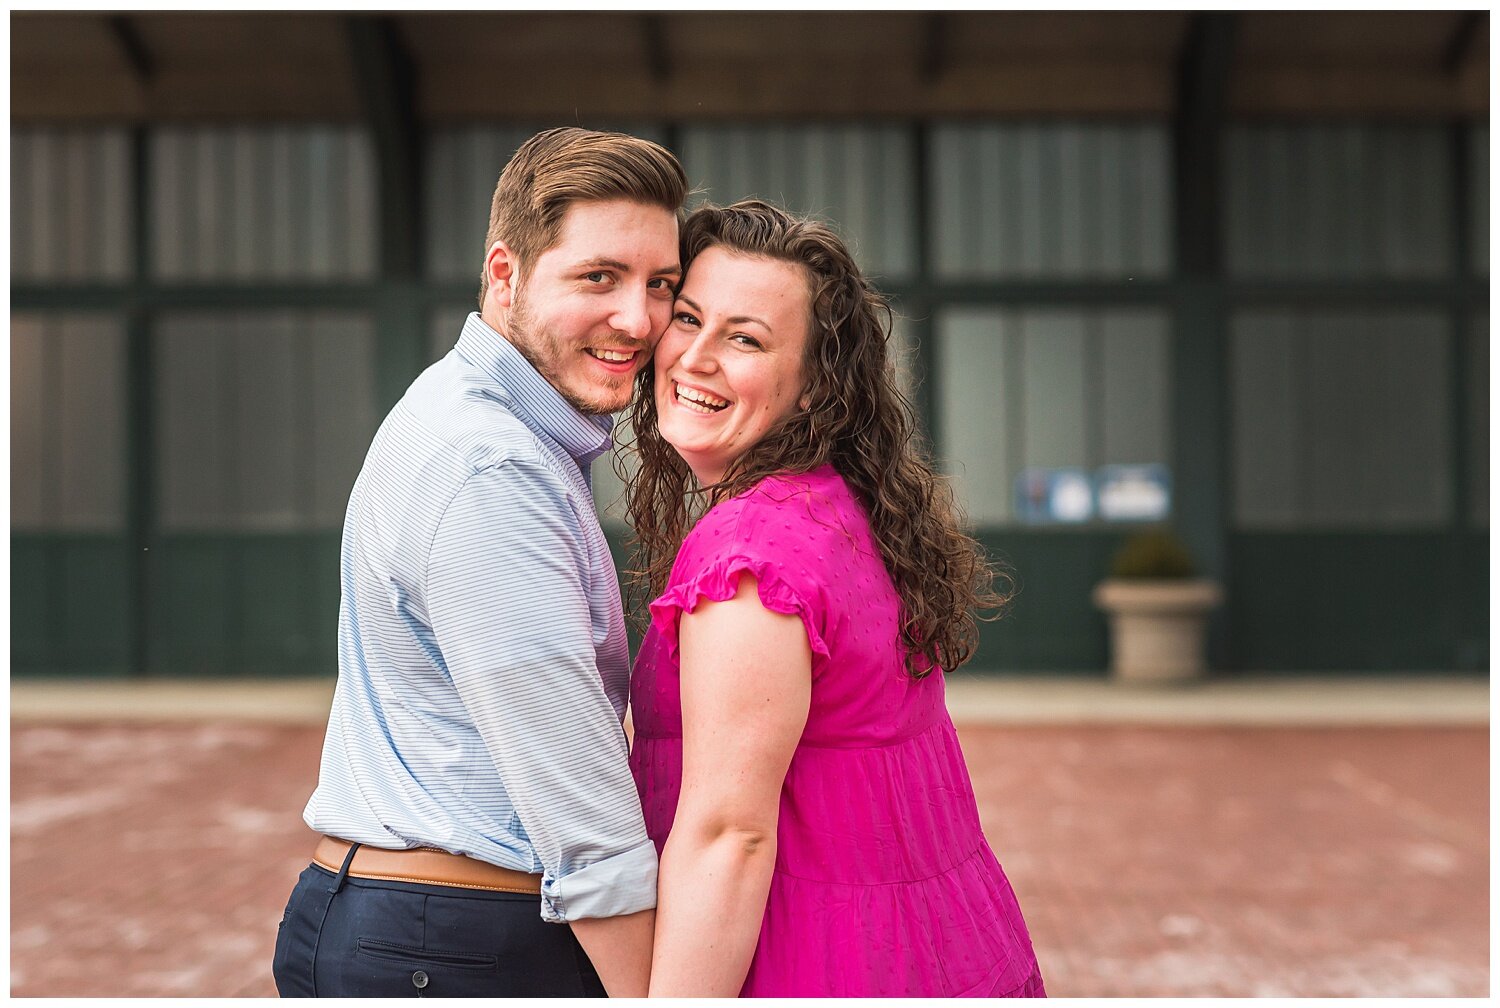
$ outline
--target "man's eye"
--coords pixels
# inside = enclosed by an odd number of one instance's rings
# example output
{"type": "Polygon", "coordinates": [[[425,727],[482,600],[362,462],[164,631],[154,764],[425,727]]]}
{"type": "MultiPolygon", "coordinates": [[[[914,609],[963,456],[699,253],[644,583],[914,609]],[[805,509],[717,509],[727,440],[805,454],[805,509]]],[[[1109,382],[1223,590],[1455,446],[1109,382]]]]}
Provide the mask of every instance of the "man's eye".
{"type": "Polygon", "coordinates": [[[675,290],[673,282],[670,278],[653,278],[648,285],[652,288],[671,291],[675,290]]]}
{"type": "Polygon", "coordinates": [[[601,271],[595,271],[584,275],[585,279],[592,283],[600,283],[605,282],[608,278],[608,274],[601,271]]]}

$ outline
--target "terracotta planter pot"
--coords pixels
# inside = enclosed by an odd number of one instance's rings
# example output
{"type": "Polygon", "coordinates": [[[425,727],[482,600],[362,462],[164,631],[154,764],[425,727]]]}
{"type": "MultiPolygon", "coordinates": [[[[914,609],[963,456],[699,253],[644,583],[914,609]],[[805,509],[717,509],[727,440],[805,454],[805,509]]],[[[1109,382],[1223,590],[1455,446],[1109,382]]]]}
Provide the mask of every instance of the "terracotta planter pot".
{"type": "Polygon", "coordinates": [[[1106,612],[1111,626],[1111,677],[1125,682],[1172,683],[1202,678],[1207,672],[1204,643],[1207,614],[1223,601],[1219,583],[1205,579],[1161,580],[1109,579],[1097,585],[1092,595],[1095,605],[1106,612]]]}

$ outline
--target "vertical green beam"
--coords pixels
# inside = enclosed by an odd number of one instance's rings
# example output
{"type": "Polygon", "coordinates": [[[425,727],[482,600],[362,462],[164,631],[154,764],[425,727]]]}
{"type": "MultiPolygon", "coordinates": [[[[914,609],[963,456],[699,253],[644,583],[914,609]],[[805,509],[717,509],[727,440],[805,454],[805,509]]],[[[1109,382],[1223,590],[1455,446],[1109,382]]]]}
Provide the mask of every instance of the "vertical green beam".
{"type": "MultiPolygon", "coordinates": [[[[1228,378],[1221,230],[1222,132],[1236,25],[1234,14],[1197,13],[1190,24],[1177,70],[1175,111],[1172,132],[1176,198],[1174,224],[1175,281],[1172,410],[1176,527],[1194,552],[1204,573],[1222,581],[1228,580],[1227,520],[1231,504],[1228,473],[1229,429],[1227,418],[1228,378]]],[[[1209,660],[1214,668],[1232,667],[1233,658],[1227,620],[1221,609],[1209,624],[1209,660]]]]}
{"type": "Polygon", "coordinates": [[[421,283],[423,263],[421,213],[423,144],[416,116],[414,64],[402,40],[395,20],[388,17],[355,16],[346,19],[347,35],[364,108],[364,119],[374,142],[377,165],[377,203],[379,218],[377,295],[375,299],[377,400],[382,412],[397,401],[422,366],[427,320],[421,283]]]}
{"type": "Polygon", "coordinates": [[[141,295],[149,283],[152,242],[150,223],[150,156],[148,131],[141,125],[131,130],[132,183],[130,213],[132,241],[132,260],[125,314],[127,359],[126,418],[127,537],[131,553],[129,580],[134,594],[129,603],[129,672],[138,678],[149,674],[152,581],[150,552],[156,518],[154,427],[155,422],[150,315],[141,295]]]}
{"type": "Polygon", "coordinates": [[[937,396],[940,392],[936,371],[934,300],[932,296],[931,203],[928,150],[930,125],[915,119],[910,125],[913,155],[914,205],[915,278],[902,309],[909,320],[909,333],[916,346],[916,356],[913,362],[917,378],[913,405],[922,438],[937,452],[938,426],[936,422],[937,396]]]}
{"type": "Polygon", "coordinates": [[[1482,667],[1488,657],[1479,652],[1487,625],[1488,593],[1470,591],[1468,585],[1483,585],[1486,558],[1474,554],[1469,515],[1469,500],[1471,483],[1469,413],[1470,385],[1467,379],[1471,320],[1475,307],[1471,293],[1474,250],[1471,246],[1470,216],[1473,211],[1471,195],[1470,123],[1457,119],[1449,126],[1450,182],[1452,189],[1451,241],[1452,255],[1451,292],[1447,305],[1450,332],[1449,411],[1451,484],[1452,499],[1447,537],[1447,583],[1452,586],[1452,602],[1457,617],[1450,660],[1453,668],[1468,669],[1482,667]]]}
{"type": "Polygon", "coordinates": [[[1453,499],[1450,514],[1450,529],[1461,538],[1467,524],[1469,483],[1468,462],[1468,391],[1465,376],[1468,353],[1467,339],[1472,308],[1468,280],[1472,269],[1473,251],[1470,247],[1470,196],[1468,123],[1456,121],[1449,126],[1450,179],[1453,195],[1450,221],[1452,257],[1451,292],[1448,301],[1451,355],[1450,378],[1450,436],[1453,499]]]}
{"type": "MultiPolygon", "coordinates": [[[[54,526],[44,548],[46,635],[48,664],[53,668],[67,668],[68,660],[64,643],[67,636],[67,551],[64,536],[57,534],[54,526]]],[[[51,420],[60,410],[63,389],[61,341],[63,337],[63,322],[55,316],[45,320],[42,337],[40,382],[43,390],[44,422],[51,420]]],[[[60,510],[59,474],[56,466],[42,471],[42,506],[49,516],[55,516],[60,510]]],[[[56,454],[54,443],[48,438],[43,442],[44,450],[56,454]]]]}

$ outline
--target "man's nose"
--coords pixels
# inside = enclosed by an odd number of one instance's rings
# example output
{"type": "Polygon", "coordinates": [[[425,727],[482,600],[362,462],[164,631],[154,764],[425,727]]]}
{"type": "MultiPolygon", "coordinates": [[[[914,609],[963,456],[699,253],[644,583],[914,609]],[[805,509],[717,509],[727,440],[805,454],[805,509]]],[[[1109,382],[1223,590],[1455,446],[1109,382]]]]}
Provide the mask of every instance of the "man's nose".
{"type": "Polygon", "coordinates": [[[650,310],[649,296],[645,291],[637,292],[626,291],[622,293],[611,321],[612,328],[638,342],[649,343],[658,335],[654,328],[650,310]]]}

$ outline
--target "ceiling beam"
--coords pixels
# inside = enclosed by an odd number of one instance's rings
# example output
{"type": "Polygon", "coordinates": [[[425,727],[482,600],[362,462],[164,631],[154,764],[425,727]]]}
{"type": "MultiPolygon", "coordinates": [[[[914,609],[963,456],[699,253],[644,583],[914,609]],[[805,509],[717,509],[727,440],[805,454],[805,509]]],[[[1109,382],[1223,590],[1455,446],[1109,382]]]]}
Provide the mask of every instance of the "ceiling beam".
{"type": "Polygon", "coordinates": [[[663,84],[669,81],[672,75],[672,64],[667,44],[667,28],[666,19],[659,14],[643,14],[640,19],[648,68],[652,80],[659,84],[663,84]]]}
{"type": "MultiPolygon", "coordinates": [[[[655,85],[644,73],[624,74],[612,68],[587,66],[563,72],[544,60],[514,65],[514,76],[526,86],[508,97],[507,111],[518,118],[575,120],[578,116],[621,119],[641,116],[643,109],[662,119],[756,120],[845,116],[865,118],[1001,115],[1166,115],[1171,109],[1170,73],[1150,60],[1105,64],[1054,59],[1014,60],[991,66],[965,62],[949,66],[939,79],[924,84],[911,58],[872,62],[801,62],[769,68],[749,67],[734,75],[725,75],[722,60],[683,58],[674,65],[671,88],[655,85]]],[[[453,63],[428,67],[424,73],[420,112],[428,122],[495,118],[495,96],[484,87],[484,67],[453,63]]]]}
{"type": "Polygon", "coordinates": [[[1444,73],[1450,76],[1455,76],[1459,74],[1470,57],[1477,48],[1481,29],[1487,23],[1488,11],[1468,11],[1461,14],[1445,47],[1441,66],[1444,73]]]}
{"type": "Polygon", "coordinates": [[[113,15],[105,18],[109,32],[119,45],[127,63],[139,83],[143,86],[149,85],[156,74],[156,61],[143,39],[134,21],[129,17],[121,15],[113,15]]]}
{"type": "Polygon", "coordinates": [[[923,15],[919,37],[918,77],[922,83],[932,83],[941,77],[946,67],[949,50],[947,37],[948,29],[948,20],[941,12],[930,12],[923,15]]]}
{"type": "Polygon", "coordinates": [[[1221,244],[1219,234],[1221,179],[1220,136],[1227,108],[1235,51],[1236,15],[1222,12],[1197,12],[1190,19],[1177,60],[1174,102],[1174,160],[1178,190],[1175,229],[1179,268],[1183,274],[1212,277],[1218,274],[1221,244]]]}

